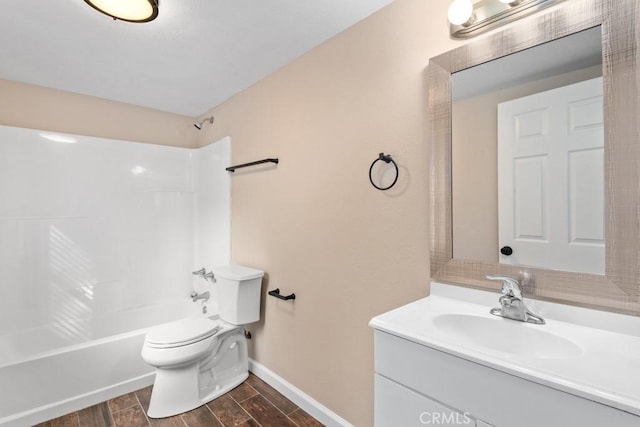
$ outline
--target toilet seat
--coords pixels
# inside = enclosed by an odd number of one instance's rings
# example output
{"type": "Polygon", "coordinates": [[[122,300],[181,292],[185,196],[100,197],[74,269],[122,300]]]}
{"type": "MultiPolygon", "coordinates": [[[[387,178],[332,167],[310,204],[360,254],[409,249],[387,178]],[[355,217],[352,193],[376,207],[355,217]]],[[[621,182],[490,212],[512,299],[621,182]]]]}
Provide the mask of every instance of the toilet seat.
{"type": "Polygon", "coordinates": [[[216,335],[220,331],[221,327],[218,323],[206,317],[202,317],[198,316],[179,320],[156,327],[148,332],[145,339],[145,345],[154,348],[171,348],[180,347],[196,343],[216,335]]]}

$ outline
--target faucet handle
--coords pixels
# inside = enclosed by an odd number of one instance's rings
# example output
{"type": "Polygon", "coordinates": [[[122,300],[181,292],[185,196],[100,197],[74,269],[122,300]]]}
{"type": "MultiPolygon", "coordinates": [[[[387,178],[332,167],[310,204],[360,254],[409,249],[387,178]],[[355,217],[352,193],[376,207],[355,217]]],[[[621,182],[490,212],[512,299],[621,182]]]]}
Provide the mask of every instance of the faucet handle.
{"type": "Polygon", "coordinates": [[[204,267],[199,270],[195,271],[192,272],[192,274],[197,276],[204,277],[206,273],[206,271],[204,267]]]}
{"type": "Polygon", "coordinates": [[[522,300],[522,293],[519,284],[519,280],[515,278],[510,276],[493,274],[489,274],[484,277],[490,280],[499,280],[503,282],[501,290],[504,295],[516,298],[522,300]]]}

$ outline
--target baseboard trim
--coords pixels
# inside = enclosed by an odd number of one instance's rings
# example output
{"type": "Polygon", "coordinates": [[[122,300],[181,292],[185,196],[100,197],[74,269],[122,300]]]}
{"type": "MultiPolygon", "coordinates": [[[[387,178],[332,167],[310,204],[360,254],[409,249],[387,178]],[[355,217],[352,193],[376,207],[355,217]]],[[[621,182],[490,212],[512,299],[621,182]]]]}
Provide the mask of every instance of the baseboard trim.
{"type": "Polygon", "coordinates": [[[351,424],[323,405],[263,365],[249,358],[249,370],[258,377],[264,381],[305,411],[327,427],[353,427],[351,424]]]}
{"type": "MultiPolygon", "coordinates": [[[[155,376],[155,371],[133,379],[84,394],[72,398],[36,408],[1,419],[0,425],[4,427],[31,425],[58,417],[67,413],[72,412],[151,385],[155,376]]],[[[354,427],[350,423],[263,365],[249,358],[249,370],[309,414],[328,427],[354,427]]]]}

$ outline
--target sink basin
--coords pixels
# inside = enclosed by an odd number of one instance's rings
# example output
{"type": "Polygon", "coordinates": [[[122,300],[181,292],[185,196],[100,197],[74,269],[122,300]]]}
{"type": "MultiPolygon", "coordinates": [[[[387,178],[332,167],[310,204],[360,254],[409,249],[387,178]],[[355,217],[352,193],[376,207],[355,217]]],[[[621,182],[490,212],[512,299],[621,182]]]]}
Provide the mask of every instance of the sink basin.
{"type": "Polygon", "coordinates": [[[456,313],[436,315],[433,319],[433,323],[437,330],[451,338],[460,340],[459,344],[465,346],[470,345],[482,347],[486,349],[520,357],[544,359],[565,359],[579,357],[582,353],[582,348],[572,341],[561,336],[545,331],[545,325],[534,325],[490,315],[482,316],[456,313]]]}

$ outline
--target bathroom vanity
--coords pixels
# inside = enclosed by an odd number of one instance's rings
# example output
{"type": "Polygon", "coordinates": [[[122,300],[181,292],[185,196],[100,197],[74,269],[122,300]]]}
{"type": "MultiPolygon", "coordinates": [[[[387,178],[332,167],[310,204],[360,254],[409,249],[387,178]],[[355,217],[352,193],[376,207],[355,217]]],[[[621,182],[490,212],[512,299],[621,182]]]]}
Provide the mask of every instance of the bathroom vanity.
{"type": "Polygon", "coordinates": [[[430,277],[433,281],[430,296],[374,318],[370,324],[375,331],[375,426],[461,425],[507,427],[536,426],[640,426],[640,294],[640,227],[637,220],[640,198],[628,190],[637,188],[640,148],[635,142],[640,129],[639,45],[628,29],[637,28],[640,5],[636,0],[570,0],[514,23],[428,60],[427,77],[429,116],[430,277]],[[518,291],[501,297],[488,277],[498,274],[521,282],[528,314],[520,304],[523,295],[518,291]],[[602,82],[593,93],[582,89],[558,111],[557,90],[591,81],[602,82]],[[565,144],[550,137],[553,125],[573,139],[565,144]],[[538,325],[491,315],[491,310],[523,319],[538,317],[538,325]],[[578,146],[590,135],[599,137],[597,147],[578,146]],[[543,105],[533,102],[554,90],[553,99],[543,105]],[[550,146],[570,148],[567,152],[535,151],[550,146]],[[521,111],[504,109],[517,100],[525,105],[521,111]],[[551,195],[551,187],[569,191],[562,195],[551,195]],[[637,314],[633,317],[612,313],[608,310],[637,314]],[[597,207],[584,202],[598,199],[597,207]],[[550,220],[569,220],[559,225],[550,220]]]}
{"type": "Polygon", "coordinates": [[[640,318],[542,301],[527,299],[528,307],[546,320],[543,326],[506,319],[489,314],[490,309],[498,306],[498,293],[432,282],[430,296],[376,317],[370,323],[375,335],[375,427],[441,425],[516,427],[617,426],[640,426],[640,318]]]}

